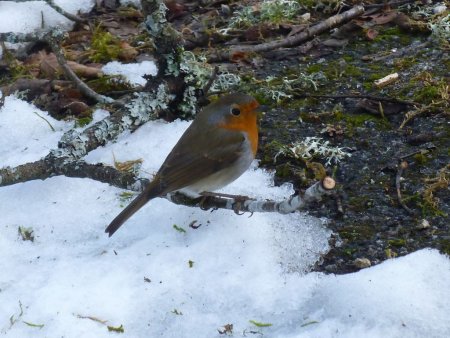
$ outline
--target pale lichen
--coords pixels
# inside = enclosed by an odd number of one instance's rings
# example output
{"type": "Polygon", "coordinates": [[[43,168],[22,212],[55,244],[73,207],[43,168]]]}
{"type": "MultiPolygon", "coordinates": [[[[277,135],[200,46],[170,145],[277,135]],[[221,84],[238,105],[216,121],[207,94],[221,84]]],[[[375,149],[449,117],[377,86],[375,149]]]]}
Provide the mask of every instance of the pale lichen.
{"type": "Polygon", "coordinates": [[[302,9],[298,1],[288,0],[265,0],[259,4],[259,9],[252,6],[246,6],[239,10],[235,11],[229,22],[229,26],[218,31],[221,33],[226,35],[231,28],[246,28],[261,22],[276,23],[284,22],[292,19],[299,14],[302,9]]]}
{"type": "MultiPolygon", "coordinates": [[[[160,84],[157,89],[156,93],[152,93],[146,92],[135,93],[135,98],[129,103],[124,106],[129,110],[131,118],[127,121],[132,122],[135,124],[140,124],[149,120],[157,117],[157,110],[163,110],[168,108],[168,103],[172,101],[175,95],[169,94],[167,87],[163,84],[160,84]]],[[[123,122],[127,123],[126,119],[125,121],[123,118],[123,122]]]]}
{"type": "Polygon", "coordinates": [[[448,14],[448,15],[437,20],[433,22],[433,21],[428,23],[428,25],[432,33],[432,36],[436,39],[440,41],[446,42],[448,45],[450,38],[450,14],[448,14]]]}
{"type": "Polygon", "coordinates": [[[258,93],[267,99],[278,102],[291,97],[294,92],[300,89],[310,89],[317,90],[319,85],[325,82],[326,78],[322,72],[307,74],[300,72],[295,75],[295,78],[290,78],[286,76],[279,78],[269,76],[260,83],[260,87],[258,93]]]}
{"type": "Polygon", "coordinates": [[[155,37],[160,36],[165,26],[166,21],[167,23],[166,16],[166,12],[168,9],[164,3],[164,2],[160,1],[159,4],[158,9],[149,15],[147,16],[146,25],[148,30],[151,35],[155,37]]]}
{"type": "Polygon", "coordinates": [[[346,157],[351,157],[351,154],[344,148],[330,145],[330,142],[317,137],[306,137],[304,140],[295,142],[288,146],[282,146],[279,151],[275,156],[274,160],[276,160],[279,155],[301,159],[310,160],[314,158],[321,158],[326,160],[325,165],[337,164],[346,157]]]}

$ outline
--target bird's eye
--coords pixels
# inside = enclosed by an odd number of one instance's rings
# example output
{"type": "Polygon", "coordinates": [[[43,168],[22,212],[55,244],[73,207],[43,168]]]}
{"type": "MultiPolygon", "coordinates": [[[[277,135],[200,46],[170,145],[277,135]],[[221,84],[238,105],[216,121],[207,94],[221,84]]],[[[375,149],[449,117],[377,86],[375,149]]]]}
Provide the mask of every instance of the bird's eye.
{"type": "Polygon", "coordinates": [[[235,107],[234,106],[231,110],[231,114],[235,116],[239,116],[241,112],[239,108],[235,107]]]}

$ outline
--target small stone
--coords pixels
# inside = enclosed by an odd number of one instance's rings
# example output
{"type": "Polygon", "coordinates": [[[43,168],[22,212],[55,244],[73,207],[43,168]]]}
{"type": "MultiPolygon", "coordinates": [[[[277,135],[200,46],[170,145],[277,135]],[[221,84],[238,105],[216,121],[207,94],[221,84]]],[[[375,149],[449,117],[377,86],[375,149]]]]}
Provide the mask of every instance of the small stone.
{"type": "Polygon", "coordinates": [[[336,272],[337,270],[337,265],[335,264],[331,264],[324,267],[325,271],[332,273],[332,272],[336,272]]]}
{"type": "Polygon", "coordinates": [[[420,230],[429,228],[431,226],[429,222],[425,219],[422,219],[421,223],[416,226],[416,228],[420,230]]]}
{"type": "Polygon", "coordinates": [[[371,261],[369,259],[365,258],[356,258],[353,263],[354,265],[355,266],[360,269],[366,268],[371,266],[371,261]]]}

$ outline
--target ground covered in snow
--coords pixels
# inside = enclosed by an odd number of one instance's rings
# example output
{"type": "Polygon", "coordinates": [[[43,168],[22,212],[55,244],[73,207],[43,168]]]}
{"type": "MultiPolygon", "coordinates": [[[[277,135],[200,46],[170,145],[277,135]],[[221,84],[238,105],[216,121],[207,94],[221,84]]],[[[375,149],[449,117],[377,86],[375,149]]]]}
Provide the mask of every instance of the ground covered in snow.
{"type": "MultiPolygon", "coordinates": [[[[307,272],[327,249],[330,234],[325,221],[300,213],[285,216],[273,214],[236,215],[228,211],[208,212],[172,204],[163,199],[152,200],[109,239],[103,230],[127,202],[119,189],[87,179],[55,177],[44,181],[34,181],[0,188],[0,333],[7,337],[113,337],[123,328],[123,337],[219,337],[227,324],[232,324],[234,336],[299,337],[446,337],[450,331],[450,292],[450,260],[435,250],[422,250],[352,274],[338,276],[307,272]],[[197,229],[189,227],[195,221],[197,229]],[[24,232],[31,236],[24,240],[24,232]]],[[[39,159],[55,147],[62,134],[73,127],[73,123],[56,121],[43,111],[11,95],[0,109],[0,167],[13,166],[39,159]]],[[[148,177],[157,169],[189,123],[178,121],[170,124],[157,121],[146,124],[132,134],[123,135],[118,141],[89,153],[85,160],[94,163],[143,159],[142,175],[148,177]]],[[[292,193],[291,186],[274,187],[271,174],[258,168],[256,163],[251,169],[223,191],[266,198],[282,198],[292,193]]],[[[94,118],[99,119],[107,112],[97,111],[94,118]]],[[[5,13],[0,2],[0,18],[5,13]]],[[[73,2],[60,0],[62,6],[73,2]]]]}
{"type": "MultiPolygon", "coordinates": [[[[327,250],[330,233],[322,221],[303,214],[282,215],[260,214],[239,216],[227,211],[208,212],[172,204],[163,199],[153,200],[110,239],[102,230],[127,202],[121,200],[119,189],[87,179],[55,177],[44,181],[35,181],[0,188],[0,205],[0,331],[8,337],[47,336],[81,337],[107,337],[113,335],[106,326],[123,327],[126,336],[208,337],[219,336],[218,329],[232,323],[236,334],[253,331],[272,337],[362,337],[424,337],[444,337],[450,328],[448,317],[450,310],[450,261],[435,250],[424,250],[353,274],[338,276],[307,272],[309,267],[327,250]],[[25,241],[18,233],[19,228],[33,230],[34,241],[25,241]],[[250,321],[272,325],[260,328],[250,321]],[[201,227],[194,229],[189,226],[194,220],[201,227]],[[99,323],[93,318],[108,322],[99,323]]],[[[72,127],[71,123],[58,122],[29,104],[14,97],[7,97],[0,113],[1,142],[0,164],[11,165],[37,160],[55,146],[62,133],[72,127]]],[[[189,123],[178,121],[171,124],[155,121],[103,148],[95,150],[86,157],[88,161],[112,164],[113,155],[120,161],[143,158],[143,176],[154,172],[189,123]]],[[[291,186],[273,187],[271,174],[254,167],[225,191],[269,198],[281,198],[292,193],[291,186]]],[[[104,110],[95,115],[105,116],[104,110]]]]}

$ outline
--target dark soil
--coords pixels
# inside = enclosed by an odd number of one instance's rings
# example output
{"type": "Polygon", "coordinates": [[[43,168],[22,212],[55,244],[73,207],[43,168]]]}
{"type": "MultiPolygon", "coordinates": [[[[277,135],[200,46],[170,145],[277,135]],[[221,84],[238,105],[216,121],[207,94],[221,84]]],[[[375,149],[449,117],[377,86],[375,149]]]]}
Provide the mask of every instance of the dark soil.
{"type": "MultiPolygon", "coordinates": [[[[277,169],[277,183],[291,182],[300,190],[308,186],[304,177],[305,161],[279,157],[275,165],[272,160],[277,150],[276,143],[286,144],[308,136],[322,137],[334,145],[350,149],[352,155],[326,171],[338,181],[338,199],[343,207],[343,213],[338,211],[335,198],[331,198],[310,212],[318,216],[325,216],[330,219],[329,228],[335,232],[330,243],[332,248],[314,270],[336,273],[348,273],[364,267],[359,264],[357,258],[367,258],[373,266],[391,257],[401,256],[425,247],[435,248],[450,255],[450,237],[448,216],[450,212],[448,182],[434,192],[435,204],[431,205],[424,195],[428,185],[426,179],[436,177],[445,170],[448,181],[450,139],[449,110],[419,115],[399,130],[406,112],[412,108],[398,104],[388,115],[360,107],[361,99],[344,97],[353,94],[362,95],[367,94],[426,103],[419,94],[427,85],[416,78],[419,73],[431,77],[435,83],[449,80],[449,53],[433,43],[400,58],[389,57],[377,62],[369,63],[362,61],[362,57],[376,50],[380,52],[422,43],[428,38],[401,33],[403,37],[396,35],[376,42],[365,40],[362,36],[343,48],[335,50],[316,50],[311,54],[287,59],[283,61],[265,62],[264,69],[273,77],[275,68],[280,76],[314,69],[325,73],[329,81],[320,87],[318,92],[309,91],[305,96],[317,94],[344,96],[336,99],[323,98],[287,100],[269,110],[262,119],[262,141],[260,155],[264,166],[277,169]],[[395,72],[399,73],[400,81],[381,90],[372,85],[373,80],[395,72]],[[401,175],[401,197],[410,212],[401,206],[397,196],[396,181],[399,165],[403,159],[408,165],[401,175]],[[399,67],[405,58],[411,60],[406,67],[399,67]],[[331,134],[320,132],[328,125],[331,134]],[[333,113],[338,103],[342,105],[338,113],[333,113]]],[[[380,101],[384,107],[388,106],[387,102],[380,101]]]]}

